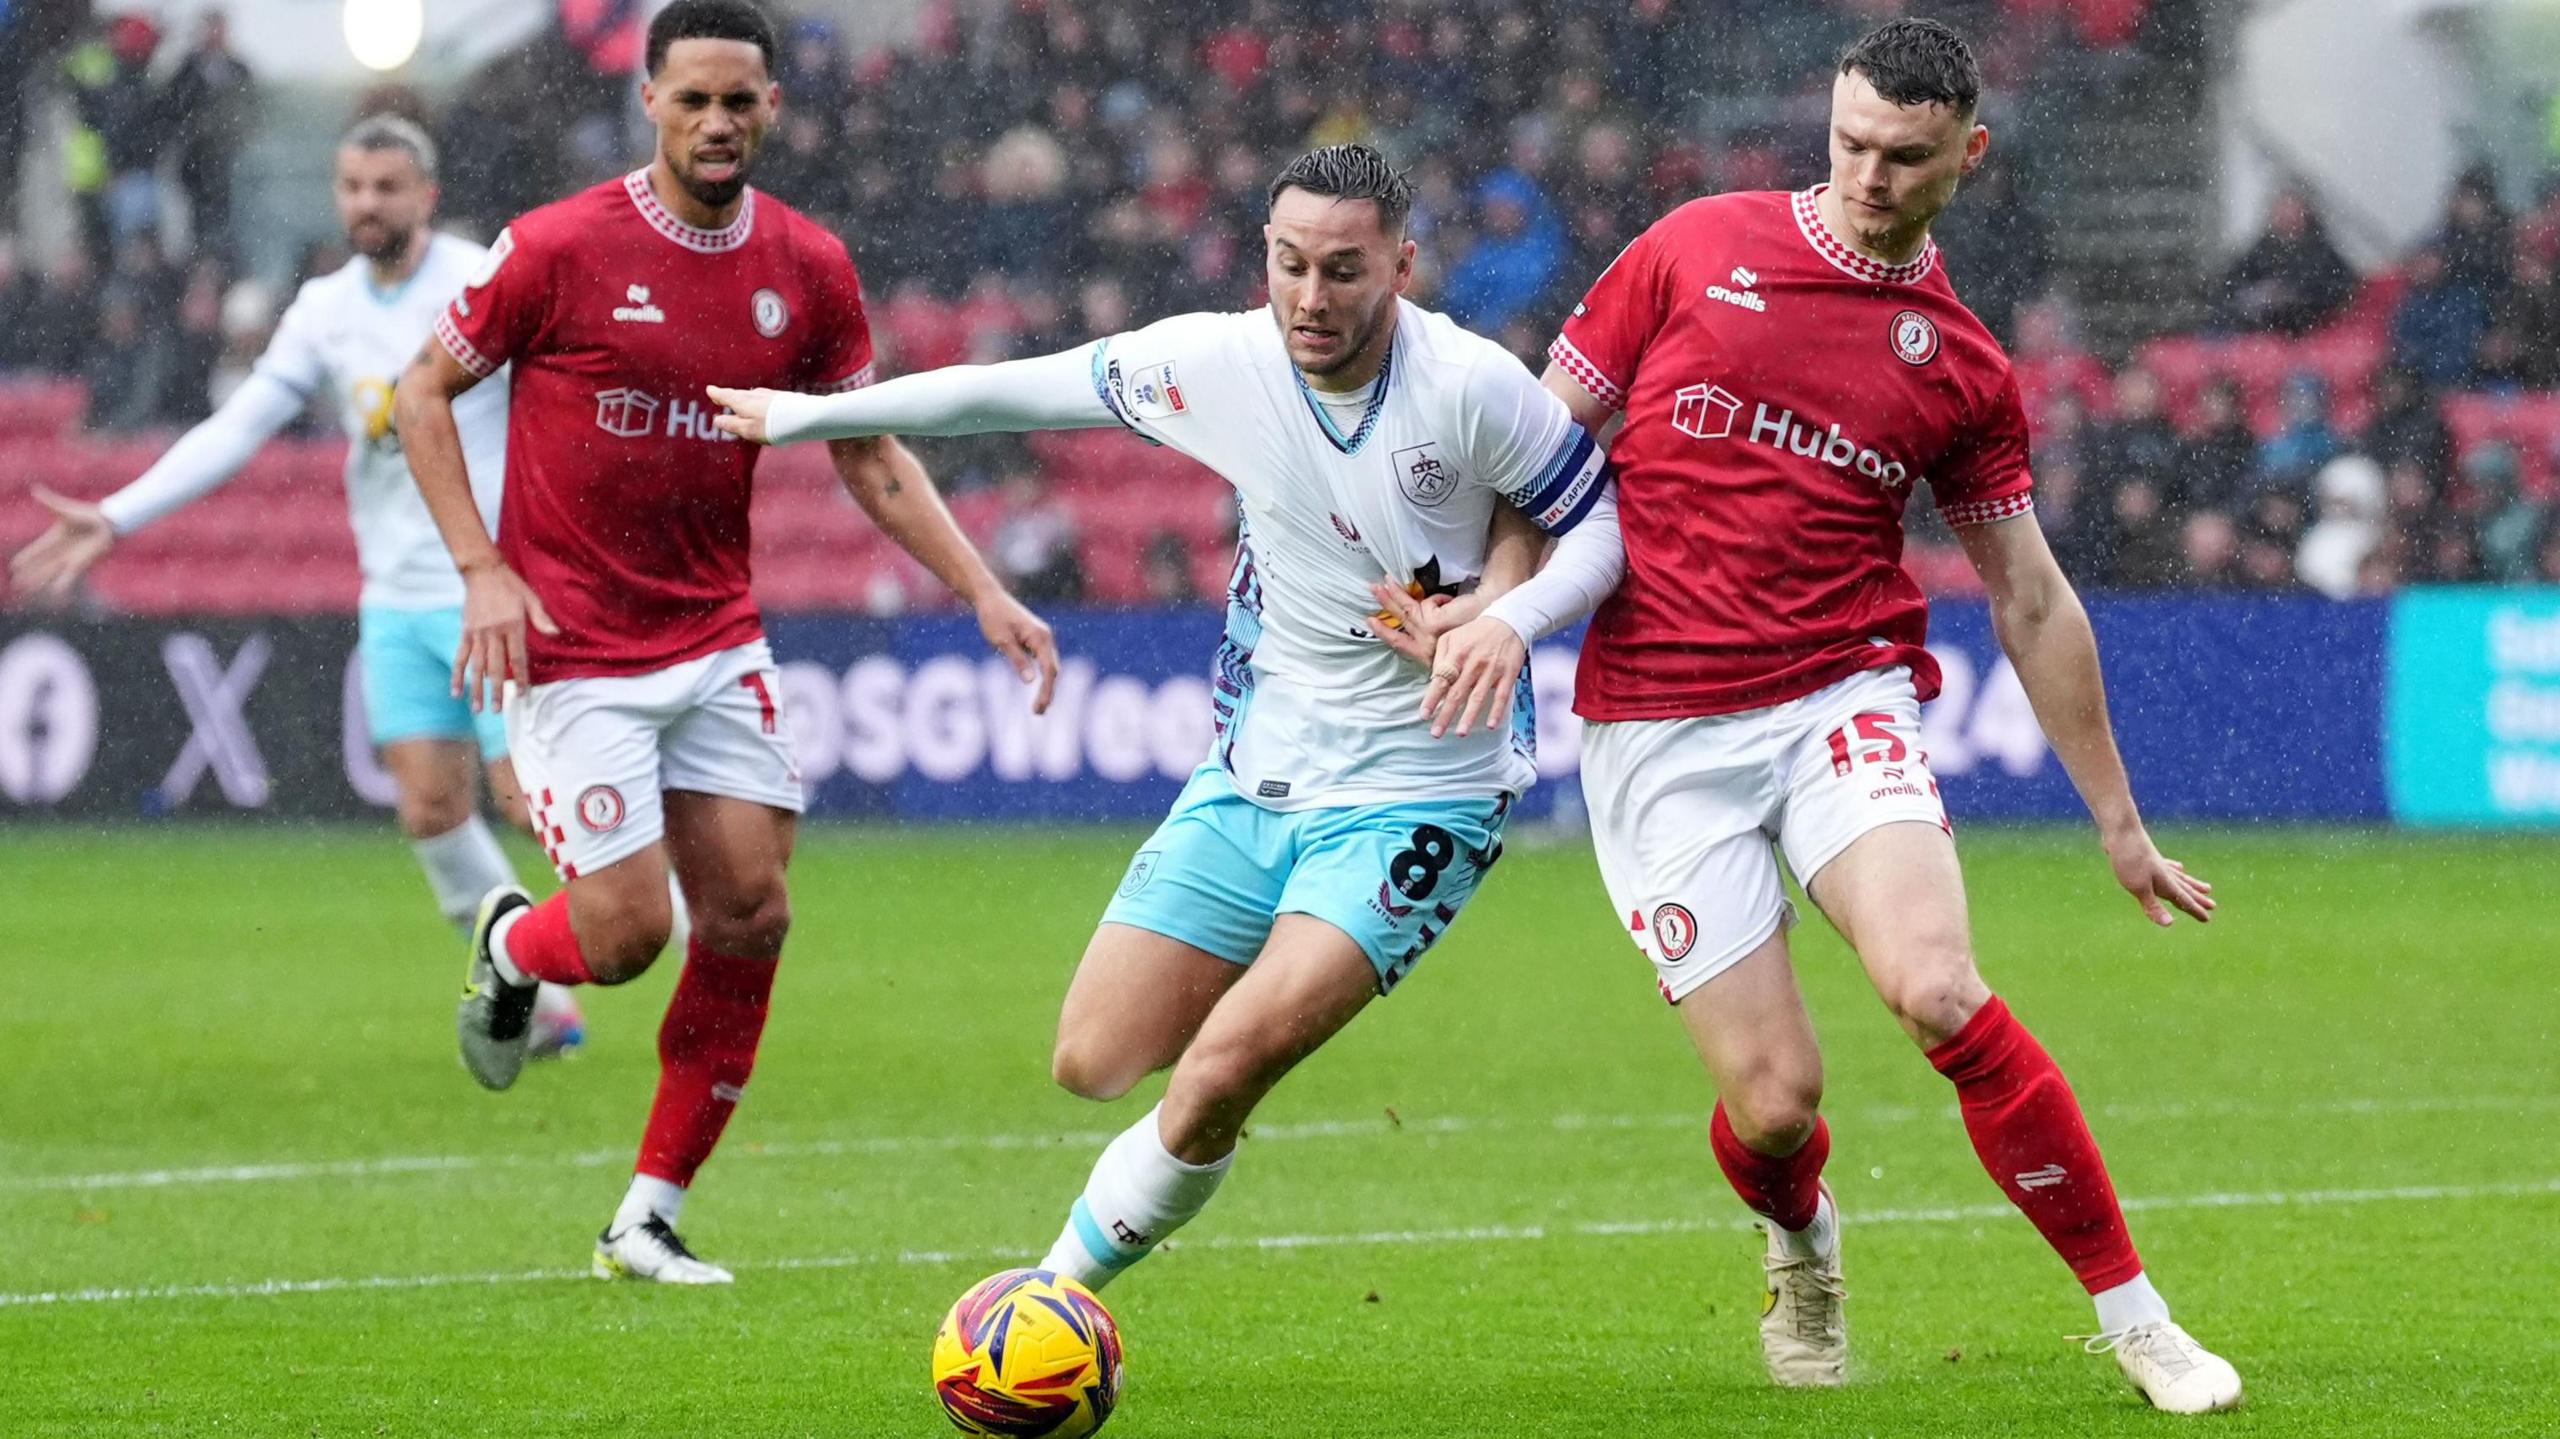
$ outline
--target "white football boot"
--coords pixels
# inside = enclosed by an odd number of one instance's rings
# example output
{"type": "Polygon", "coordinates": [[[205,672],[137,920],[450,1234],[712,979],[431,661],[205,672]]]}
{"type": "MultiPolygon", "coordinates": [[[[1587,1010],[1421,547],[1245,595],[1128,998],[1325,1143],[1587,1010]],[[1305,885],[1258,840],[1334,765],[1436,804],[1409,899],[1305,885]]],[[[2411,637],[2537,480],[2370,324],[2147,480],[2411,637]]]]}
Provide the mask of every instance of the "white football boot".
{"type": "Polygon", "coordinates": [[[1847,1346],[1843,1309],[1846,1292],[1841,1274],[1838,1209],[1826,1184],[1822,1186],[1820,1206],[1832,1211],[1835,1240],[1829,1253],[1818,1259],[1802,1259],[1785,1248],[1775,1225],[1765,1225],[1769,1240],[1764,1258],[1766,1280],[1760,1324],[1765,1364],[1773,1382],[1783,1387],[1835,1387],[1844,1383],[1847,1346]]]}
{"type": "Polygon", "coordinates": [[[654,1214],[617,1232],[609,1228],[598,1237],[591,1270],[599,1279],[636,1278],[671,1284],[714,1285],[734,1283],[734,1276],[727,1270],[696,1257],[664,1219],[654,1214]]]}
{"type": "Polygon", "coordinates": [[[2175,1322],[2163,1320],[2088,1339],[2084,1347],[2091,1353],[2112,1353],[2128,1381],[2156,1408],[2168,1413],[2195,1414],[2218,1412],[2238,1407],[2243,1395],[2242,1382],[2233,1365],[2204,1348],[2175,1322]]]}

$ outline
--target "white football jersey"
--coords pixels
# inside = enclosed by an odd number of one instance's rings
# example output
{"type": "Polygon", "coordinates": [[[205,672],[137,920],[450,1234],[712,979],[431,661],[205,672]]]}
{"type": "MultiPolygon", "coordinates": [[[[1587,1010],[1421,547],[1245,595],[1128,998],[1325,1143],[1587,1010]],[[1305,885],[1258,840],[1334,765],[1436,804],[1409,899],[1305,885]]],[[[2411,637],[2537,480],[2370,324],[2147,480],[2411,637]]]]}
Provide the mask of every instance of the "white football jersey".
{"type": "Polygon", "coordinates": [[[1563,405],[1515,357],[1442,316],[1402,301],[1389,356],[1357,425],[1347,429],[1317,401],[1288,357],[1271,311],[1178,316],[1095,344],[1094,385],[1115,415],[1137,434],[1190,455],[1231,482],[1242,500],[1243,522],[1214,684],[1218,759],[1243,794],[1274,810],[1519,793],[1533,781],[1535,720],[1525,673],[1509,726],[1435,739],[1417,711],[1429,677],[1374,636],[1372,582],[1417,583],[1425,593],[1459,593],[1481,577],[1495,504],[1514,503],[1551,533],[1562,533],[1585,515],[1602,491],[1606,460],[1563,405]]]}
{"type": "MultiPolygon", "coordinates": [[[[392,386],[429,337],[444,306],[473,278],[487,251],[466,241],[437,232],[417,270],[396,290],[378,291],[362,258],[305,283],[283,317],[256,369],[308,397],[328,388],[351,446],[344,475],[363,579],[361,604],[402,608],[439,608],[460,605],[464,588],[401,453],[392,413],[392,386]]],[[[501,372],[459,397],[453,406],[467,469],[484,520],[495,531],[503,479],[509,378],[501,372]]]]}

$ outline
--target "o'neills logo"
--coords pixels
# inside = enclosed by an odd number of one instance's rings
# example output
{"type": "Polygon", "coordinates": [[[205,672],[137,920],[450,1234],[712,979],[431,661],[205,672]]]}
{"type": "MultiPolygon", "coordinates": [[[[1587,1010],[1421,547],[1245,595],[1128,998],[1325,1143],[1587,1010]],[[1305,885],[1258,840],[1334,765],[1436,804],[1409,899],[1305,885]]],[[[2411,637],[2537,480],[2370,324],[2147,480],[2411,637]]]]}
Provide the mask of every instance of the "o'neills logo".
{"type": "Polygon", "coordinates": [[[1733,287],[1712,283],[1705,292],[1708,298],[1733,305],[1758,313],[1765,313],[1768,307],[1764,298],[1752,289],[1758,282],[1757,274],[1746,267],[1736,266],[1729,275],[1733,287]]]}

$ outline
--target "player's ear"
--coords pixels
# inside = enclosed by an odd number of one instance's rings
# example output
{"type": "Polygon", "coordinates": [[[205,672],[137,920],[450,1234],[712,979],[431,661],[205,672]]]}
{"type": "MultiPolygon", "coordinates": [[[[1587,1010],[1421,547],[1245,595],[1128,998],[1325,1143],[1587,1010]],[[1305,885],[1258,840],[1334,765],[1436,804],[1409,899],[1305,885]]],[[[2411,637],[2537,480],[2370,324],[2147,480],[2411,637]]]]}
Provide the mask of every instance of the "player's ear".
{"type": "Polygon", "coordinates": [[[654,120],[657,115],[657,89],[654,77],[644,78],[641,90],[641,96],[644,112],[654,120]]]}
{"type": "Polygon", "coordinates": [[[1413,280],[1418,252],[1418,244],[1408,236],[1399,242],[1395,275],[1395,293],[1401,295],[1405,293],[1413,280]]]}
{"type": "Polygon", "coordinates": [[[1974,124],[1967,135],[1961,174],[1970,175],[1979,167],[1986,157],[1990,142],[1990,133],[1986,125],[1974,124]]]}

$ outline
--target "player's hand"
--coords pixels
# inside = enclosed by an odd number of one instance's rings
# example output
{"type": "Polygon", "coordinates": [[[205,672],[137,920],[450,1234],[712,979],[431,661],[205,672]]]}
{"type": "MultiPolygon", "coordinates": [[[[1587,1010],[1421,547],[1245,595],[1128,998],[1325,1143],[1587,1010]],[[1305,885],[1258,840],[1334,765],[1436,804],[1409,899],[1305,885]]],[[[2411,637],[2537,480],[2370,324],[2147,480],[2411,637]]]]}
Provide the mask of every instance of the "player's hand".
{"type": "Polygon", "coordinates": [[[1061,666],[1052,629],[1004,589],[997,589],[977,605],[977,617],[988,643],[1006,658],[1024,684],[1038,683],[1032,706],[1033,714],[1044,714],[1052,700],[1061,666]]]}
{"type": "Polygon", "coordinates": [[[2164,927],[2173,924],[2172,908],[2200,922],[2210,922],[2216,906],[2210,883],[2189,874],[2182,863],[2161,855],[2146,832],[2136,828],[2128,838],[2107,843],[2107,853],[2117,881],[2136,899],[2146,916],[2155,924],[2164,927]]]}
{"type": "Polygon", "coordinates": [[[1479,617],[1439,638],[1430,681],[1419,711],[1431,719],[1434,738],[1445,736],[1454,724],[1456,733],[1464,738],[1480,721],[1488,730],[1507,719],[1517,683],[1527,661],[1527,649],[1518,632],[1500,618],[1479,617]]]}
{"type": "Polygon", "coordinates": [[[507,683],[528,684],[526,624],[549,636],[560,631],[528,584],[503,562],[493,561],[465,572],[464,631],[453,669],[452,694],[467,699],[474,713],[503,709],[507,683]]]}
{"type": "Polygon", "coordinates": [[[1380,606],[1370,627],[1373,633],[1394,652],[1428,670],[1434,665],[1439,636],[1456,627],[1444,617],[1457,601],[1444,595],[1416,599],[1408,590],[1384,581],[1371,583],[1372,594],[1380,606]]]}
{"type": "Polygon", "coordinates": [[[710,385],[705,391],[714,402],[725,407],[728,412],[713,417],[717,429],[753,443],[770,444],[767,421],[772,404],[779,392],[768,389],[751,389],[739,390],[710,385]]]}
{"type": "Polygon", "coordinates": [[[19,551],[10,562],[11,583],[20,593],[39,593],[51,599],[63,596],[91,566],[115,544],[115,531],[98,505],[69,498],[40,485],[30,488],[34,498],[54,514],[54,524],[19,551]]]}

